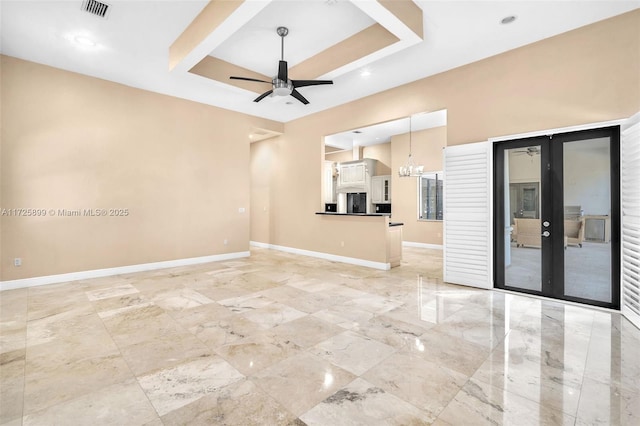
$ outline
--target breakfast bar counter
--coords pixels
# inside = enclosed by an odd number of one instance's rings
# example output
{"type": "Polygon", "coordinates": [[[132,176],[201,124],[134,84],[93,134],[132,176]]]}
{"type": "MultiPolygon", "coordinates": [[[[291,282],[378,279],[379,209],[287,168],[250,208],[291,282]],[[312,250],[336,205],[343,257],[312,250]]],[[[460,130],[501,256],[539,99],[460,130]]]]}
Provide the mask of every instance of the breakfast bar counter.
{"type": "MultiPolygon", "coordinates": [[[[314,214],[328,218],[344,219],[348,222],[352,219],[358,222],[372,220],[379,222],[382,218],[383,222],[378,223],[386,225],[382,228],[378,228],[379,230],[371,231],[379,235],[377,240],[381,242],[384,241],[384,261],[382,264],[386,266],[384,269],[389,269],[393,267],[400,266],[402,257],[402,231],[403,223],[399,222],[390,222],[390,214],[378,213],[348,213],[326,212],[317,212],[314,214]]],[[[341,231],[345,233],[349,231],[341,231]]]]}

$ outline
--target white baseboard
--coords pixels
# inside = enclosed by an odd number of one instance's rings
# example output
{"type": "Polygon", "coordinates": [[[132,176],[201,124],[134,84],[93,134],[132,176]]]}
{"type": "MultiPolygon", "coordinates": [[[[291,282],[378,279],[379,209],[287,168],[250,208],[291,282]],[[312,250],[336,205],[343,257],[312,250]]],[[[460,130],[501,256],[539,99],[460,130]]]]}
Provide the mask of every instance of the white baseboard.
{"type": "Polygon", "coordinates": [[[443,250],[443,245],[432,244],[415,242],[405,241],[403,241],[403,246],[408,247],[413,247],[431,249],[436,249],[443,250]]]}
{"type": "Polygon", "coordinates": [[[271,248],[271,245],[267,243],[258,242],[254,241],[250,241],[250,246],[269,249],[271,248]]]}
{"type": "Polygon", "coordinates": [[[391,270],[391,264],[389,263],[377,262],[325,253],[306,250],[270,244],[251,241],[249,245],[262,248],[272,249],[285,252],[323,259],[326,260],[349,264],[383,270],[391,270]]]}
{"type": "Polygon", "coordinates": [[[238,252],[192,258],[181,259],[142,264],[77,272],[5,281],[0,281],[0,291],[45,285],[87,279],[104,277],[124,274],[177,267],[241,258],[250,256],[250,251],[238,252]]]}

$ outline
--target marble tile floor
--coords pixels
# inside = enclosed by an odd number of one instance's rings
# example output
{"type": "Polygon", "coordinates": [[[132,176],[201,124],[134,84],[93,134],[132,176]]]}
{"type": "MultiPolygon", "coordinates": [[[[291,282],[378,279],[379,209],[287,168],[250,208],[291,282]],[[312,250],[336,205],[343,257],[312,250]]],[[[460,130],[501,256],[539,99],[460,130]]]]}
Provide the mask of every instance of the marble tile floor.
{"type": "Polygon", "coordinates": [[[640,425],[640,331],[617,313],[498,292],[443,284],[441,251],[405,247],[403,265],[390,271],[380,271],[263,249],[252,249],[250,258],[186,267],[0,292],[0,425],[299,425],[640,425]]]}

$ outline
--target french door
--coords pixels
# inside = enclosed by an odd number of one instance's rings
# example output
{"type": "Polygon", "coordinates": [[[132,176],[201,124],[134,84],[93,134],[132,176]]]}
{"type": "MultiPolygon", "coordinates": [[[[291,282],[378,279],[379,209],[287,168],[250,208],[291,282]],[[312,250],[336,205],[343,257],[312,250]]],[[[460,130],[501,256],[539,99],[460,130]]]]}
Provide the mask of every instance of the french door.
{"type": "Polygon", "coordinates": [[[620,307],[620,157],[619,153],[620,129],[615,127],[500,142],[494,145],[494,281],[495,287],[616,309],[620,307]]]}

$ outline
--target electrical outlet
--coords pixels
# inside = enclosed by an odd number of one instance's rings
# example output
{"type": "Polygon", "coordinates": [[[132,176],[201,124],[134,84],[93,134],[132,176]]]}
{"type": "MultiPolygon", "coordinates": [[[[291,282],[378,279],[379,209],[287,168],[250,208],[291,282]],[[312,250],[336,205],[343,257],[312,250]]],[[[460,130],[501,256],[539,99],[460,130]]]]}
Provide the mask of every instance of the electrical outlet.
{"type": "Polygon", "coordinates": [[[16,267],[20,267],[22,264],[22,259],[20,258],[14,258],[14,266],[16,267]]]}
{"type": "Polygon", "coordinates": [[[226,245],[228,244],[228,240],[226,239],[224,239],[223,244],[226,245]]]}
{"type": "Polygon", "coordinates": [[[245,213],[245,211],[246,211],[244,207],[241,207],[238,209],[239,213],[245,213]]]}
{"type": "Polygon", "coordinates": [[[345,245],[344,241],[341,241],[340,245],[341,243],[341,247],[344,247],[345,245]]]}

